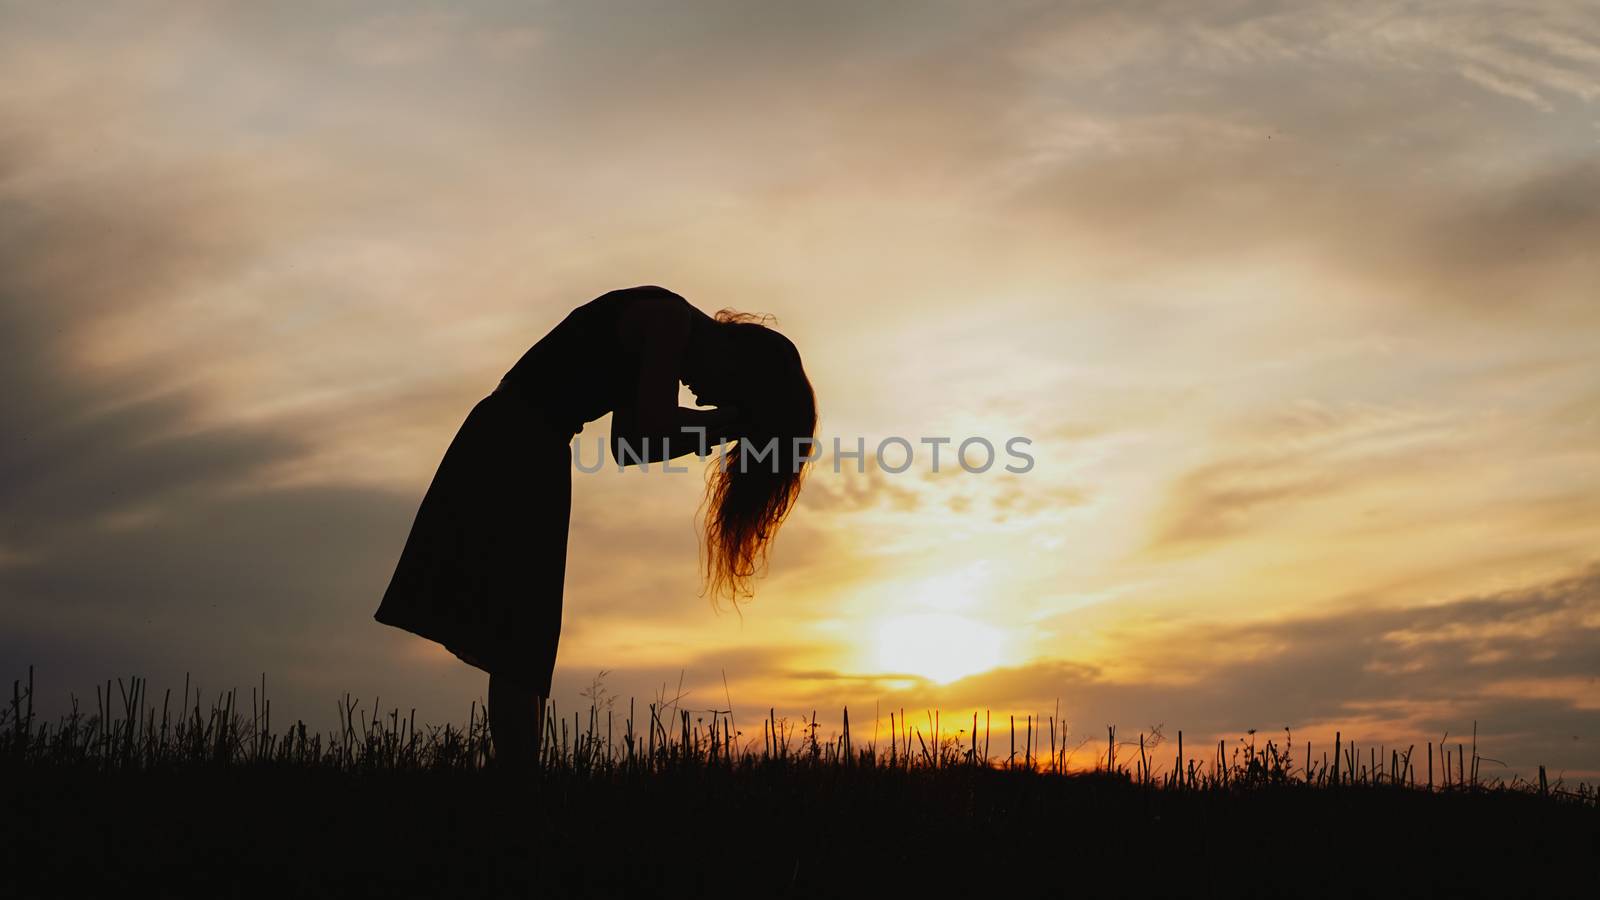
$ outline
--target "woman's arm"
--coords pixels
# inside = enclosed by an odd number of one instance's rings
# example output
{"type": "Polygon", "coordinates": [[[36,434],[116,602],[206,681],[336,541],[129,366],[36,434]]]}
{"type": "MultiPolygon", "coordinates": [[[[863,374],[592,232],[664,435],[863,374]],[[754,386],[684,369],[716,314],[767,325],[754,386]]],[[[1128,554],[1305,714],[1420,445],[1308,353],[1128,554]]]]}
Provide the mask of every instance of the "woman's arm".
{"type": "Polygon", "coordinates": [[[622,317],[620,337],[624,346],[639,354],[639,374],[634,404],[614,409],[611,434],[611,453],[619,463],[652,462],[692,454],[708,455],[713,447],[738,437],[742,430],[735,427],[737,412],[726,408],[700,409],[680,407],[677,403],[679,377],[695,310],[679,296],[660,288],[650,291],[641,290],[622,317]]]}
{"type": "Polygon", "coordinates": [[[677,424],[670,430],[646,431],[638,426],[636,411],[630,407],[614,409],[610,442],[612,457],[621,465],[656,462],[690,455],[709,456],[717,446],[741,437],[745,430],[736,410],[729,408],[702,409],[677,407],[671,421],[677,424]]]}

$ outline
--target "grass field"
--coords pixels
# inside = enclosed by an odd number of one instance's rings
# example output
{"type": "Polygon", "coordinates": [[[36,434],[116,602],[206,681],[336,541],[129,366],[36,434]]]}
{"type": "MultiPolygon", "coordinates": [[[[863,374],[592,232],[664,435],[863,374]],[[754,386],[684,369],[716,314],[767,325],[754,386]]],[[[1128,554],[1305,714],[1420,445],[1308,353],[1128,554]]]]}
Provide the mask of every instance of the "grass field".
{"type": "Polygon", "coordinates": [[[966,721],[949,736],[937,711],[907,723],[902,713],[870,739],[771,714],[756,727],[713,711],[707,718],[661,703],[550,716],[540,768],[520,772],[495,766],[484,721],[474,710],[465,726],[423,727],[397,709],[381,714],[345,698],[338,730],[315,734],[297,722],[277,730],[263,691],[230,692],[204,704],[190,689],[149,697],[143,680],[108,683],[90,708],[45,723],[34,716],[30,682],[19,679],[0,721],[0,775],[5,785],[3,897],[105,895],[136,890],[162,896],[849,896],[866,894],[1036,896],[1593,896],[1600,885],[1600,809],[1591,785],[1479,779],[1476,752],[1429,753],[1359,747],[1316,753],[1285,738],[1193,748],[1150,734],[1067,748],[1050,721],[1037,723],[1034,740],[990,748],[983,722],[966,721]]]}

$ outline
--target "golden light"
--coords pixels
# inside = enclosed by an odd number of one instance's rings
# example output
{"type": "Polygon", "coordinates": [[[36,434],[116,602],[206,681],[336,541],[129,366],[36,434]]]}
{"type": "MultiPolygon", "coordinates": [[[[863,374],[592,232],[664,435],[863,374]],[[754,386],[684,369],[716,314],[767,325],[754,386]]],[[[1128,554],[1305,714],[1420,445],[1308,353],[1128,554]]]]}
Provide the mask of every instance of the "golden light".
{"type": "Polygon", "coordinates": [[[902,615],[882,621],[876,632],[876,662],[881,672],[915,675],[942,684],[995,667],[1001,663],[1004,638],[1001,630],[964,616],[942,613],[902,615]]]}

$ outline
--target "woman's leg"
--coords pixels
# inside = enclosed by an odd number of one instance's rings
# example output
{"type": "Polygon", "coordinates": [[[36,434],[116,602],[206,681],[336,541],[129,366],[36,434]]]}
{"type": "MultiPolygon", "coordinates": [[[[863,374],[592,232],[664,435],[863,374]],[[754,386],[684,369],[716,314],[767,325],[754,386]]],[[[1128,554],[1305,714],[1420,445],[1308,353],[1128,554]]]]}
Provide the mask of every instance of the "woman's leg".
{"type": "Polygon", "coordinates": [[[485,618],[496,622],[494,633],[481,636],[495,651],[485,656],[490,674],[488,705],[490,727],[500,761],[514,765],[539,765],[543,746],[546,700],[554,670],[560,631],[571,501],[571,452],[567,436],[539,432],[520,408],[506,407],[511,438],[495,445],[494,482],[474,514],[484,520],[483,539],[490,570],[483,575],[496,588],[490,592],[495,602],[485,618]]]}
{"type": "Polygon", "coordinates": [[[508,766],[529,766],[538,764],[542,744],[546,698],[525,682],[504,674],[490,674],[488,691],[488,714],[496,762],[508,766]]]}

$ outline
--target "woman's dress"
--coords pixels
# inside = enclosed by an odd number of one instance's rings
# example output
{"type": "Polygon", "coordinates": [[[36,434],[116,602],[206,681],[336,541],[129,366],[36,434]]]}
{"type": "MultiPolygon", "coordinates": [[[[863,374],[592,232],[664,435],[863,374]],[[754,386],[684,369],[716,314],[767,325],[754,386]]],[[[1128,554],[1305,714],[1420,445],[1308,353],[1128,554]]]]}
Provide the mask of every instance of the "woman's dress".
{"type": "Polygon", "coordinates": [[[658,294],[676,303],[686,300],[662,288],[647,286],[609,292],[575,309],[507,372],[499,387],[473,407],[448,448],[421,503],[393,575],[374,619],[443,644],[462,660],[481,669],[518,678],[548,697],[560,630],[571,497],[571,441],[584,425],[633,400],[637,387],[637,357],[619,346],[617,323],[622,305],[642,294],[658,294]]]}

